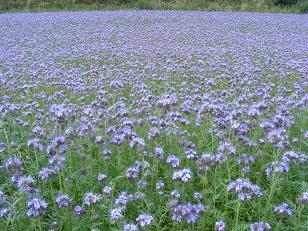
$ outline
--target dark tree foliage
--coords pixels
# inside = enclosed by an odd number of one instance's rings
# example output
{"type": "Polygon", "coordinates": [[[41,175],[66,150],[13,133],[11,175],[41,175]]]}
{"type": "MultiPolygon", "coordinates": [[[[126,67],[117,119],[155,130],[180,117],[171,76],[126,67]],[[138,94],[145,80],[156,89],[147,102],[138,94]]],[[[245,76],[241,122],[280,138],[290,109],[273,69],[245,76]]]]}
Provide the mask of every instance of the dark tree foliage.
{"type": "Polygon", "coordinates": [[[274,0],[274,4],[276,5],[280,5],[287,6],[296,4],[298,1],[299,0],[274,0]]]}

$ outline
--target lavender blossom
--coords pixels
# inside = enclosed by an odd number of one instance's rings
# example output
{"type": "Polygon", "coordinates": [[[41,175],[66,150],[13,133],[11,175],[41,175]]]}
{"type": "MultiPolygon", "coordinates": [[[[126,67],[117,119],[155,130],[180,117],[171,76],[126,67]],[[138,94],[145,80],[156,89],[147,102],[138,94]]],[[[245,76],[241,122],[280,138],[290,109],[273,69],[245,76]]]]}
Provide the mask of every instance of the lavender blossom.
{"type": "Polygon", "coordinates": [[[159,147],[157,147],[156,149],[155,147],[154,154],[154,155],[156,158],[161,160],[164,159],[164,153],[163,148],[159,147]]]}
{"type": "Polygon", "coordinates": [[[215,224],[215,231],[225,231],[226,229],[226,225],[224,221],[220,220],[219,222],[218,220],[215,224]]]}
{"type": "Polygon", "coordinates": [[[112,188],[109,186],[105,186],[102,191],[103,192],[103,196],[105,197],[109,197],[111,194],[112,188]]]}
{"type": "Polygon", "coordinates": [[[46,181],[52,177],[56,174],[56,171],[52,169],[48,168],[42,168],[39,172],[39,177],[42,181],[46,181]]]}
{"type": "Polygon", "coordinates": [[[78,205],[74,207],[74,212],[76,216],[80,216],[84,215],[85,211],[85,209],[78,205]]]}
{"type": "Polygon", "coordinates": [[[179,179],[180,180],[185,183],[186,182],[187,182],[192,178],[192,174],[190,170],[191,169],[184,169],[180,170],[174,171],[172,179],[175,180],[179,179]]]}
{"type": "Polygon", "coordinates": [[[195,223],[198,218],[200,213],[204,211],[205,211],[205,207],[203,205],[199,204],[193,204],[187,203],[189,204],[179,204],[175,205],[172,209],[172,220],[178,222],[180,222],[184,219],[182,218],[186,218],[187,223],[195,223]]]}
{"type": "Polygon", "coordinates": [[[38,198],[34,198],[30,200],[29,200],[27,204],[27,210],[28,208],[27,215],[27,216],[31,217],[35,217],[42,216],[46,210],[48,206],[47,207],[47,203],[43,200],[38,198]]]}
{"type": "Polygon", "coordinates": [[[138,231],[138,227],[134,224],[125,224],[123,228],[123,231],[138,231]]]}
{"type": "Polygon", "coordinates": [[[58,195],[55,200],[55,201],[57,204],[59,208],[69,207],[71,203],[72,199],[67,195],[65,194],[61,194],[63,195],[58,195]]]}
{"type": "Polygon", "coordinates": [[[34,187],[35,187],[35,185],[36,181],[30,176],[23,176],[19,178],[17,184],[17,188],[18,186],[19,191],[24,193],[27,192],[34,192],[36,191],[34,187]]]}
{"type": "Polygon", "coordinates": [[[17,174],[21,173],[23,169],[21,160],[17,157],[16,156],[12,157],[8,157],[5,161],[4,164],[4,168],[9,172],[12,174],[17,174]]]}
{"type": "Polygon", "coordinates": [[[91,206],[95,205],[96,204],[101,200],[101,196],[99,194],[95,194],[91,192],[87,192],[89,193],[84,194],[83,201],[86,205],[90,207],[91,206]]]}
{"type": "Polygon", "coordinates": [[[0,211],[0,218],[7,218],[13,216],[14,216],[15,212],[13,209],[7,208],[2,208],[0,211]]]}
{"type": "Polygon", "coordinates": [[[109,216],[111,222],[119,221],[119,220],[123,219],[123,209],[121,208],[115,208],[111,210],[109,216]]]}
{"type": "Polygon", "coordinates": [[[174,155],[171,155],[167,157],[167,161],[166,162],[174,168],[178,167],[180,163],[180,159],[174,155]]]}
{"type": "Polygon", "coordinates": [[[283,217],[289,217],[293,216],[293,211],[289,208],[288,204],[284,203],[278,205],[274,208],[274,212],[283,217]]]}
{"type": "MultiPolygon", "coordinates": [[[[304,192],[297,198],[297,202],[300,204],[308,204],[308,192],[304,192]]],[[[0,200],[1,202],[1,198],[0,200]]]]}
{"type": "Polygon", "coordinates": [[[5,201],[5,196],[3,192],[1,190],[0,192],[0,207],[5,201]]]}
{"type": "Polygon", "coordinates": [[[154,217],[152,215],[148,214],[141,214],[136,218],[136,222],[143,228],[146,227],[150,225],[154,219],[154,217]]]}
{"type": "Polygon", "coordinates": [[[251,223],[250,228],[251,231],[267,231],[271,229],[271,227],[268,223],[260,221],[261,222],[257,222],[251,223]]]}
{"type": "Polygon", "coordinates": [[[159,195],[163,195],[165,193],[161,190],[163,190],[165,186],[165,183],[162,181],[158,181],[156,184],[156,190],[157,190],[159,195]]]}
{"type": "Polygon", "coordinates": [[[239,200],[244,201],[250,201],[254,197],[258,197],[262,196],[262,192],[260,191],[260,187],[251,183],[249,180],[243,179],[237,179],[237,180],[230,182],[227,187],[227,191],[230,192],[235,192],[237,195],[239,200]]]}

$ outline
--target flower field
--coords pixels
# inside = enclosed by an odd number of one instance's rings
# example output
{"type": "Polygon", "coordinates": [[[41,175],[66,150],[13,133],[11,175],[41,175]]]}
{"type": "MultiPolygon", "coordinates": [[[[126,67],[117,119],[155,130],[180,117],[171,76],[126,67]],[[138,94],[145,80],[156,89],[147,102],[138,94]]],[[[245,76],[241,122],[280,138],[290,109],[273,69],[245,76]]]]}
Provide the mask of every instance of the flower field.
{"type": "Polygon", "coordinates": [[[180,230],[250,230],[254,231],[273,230],[308,230],[308,124],[307,95],[308,59],[307,15],[259,13],[243,13],[160,11],[95,11],[91,12],[32,13],[0,14],[0,230],[89,230],[93,231],[180,230]]]}

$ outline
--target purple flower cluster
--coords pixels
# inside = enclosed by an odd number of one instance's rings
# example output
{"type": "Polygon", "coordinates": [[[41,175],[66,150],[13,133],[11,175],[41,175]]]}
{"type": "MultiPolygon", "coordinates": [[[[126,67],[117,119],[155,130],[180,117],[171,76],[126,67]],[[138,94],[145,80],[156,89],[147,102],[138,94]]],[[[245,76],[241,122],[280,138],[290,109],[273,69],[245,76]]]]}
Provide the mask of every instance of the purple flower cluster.
{"type": "Polygon", "coordinates": [[[205,206],[204,206],[200,204],[193,204],[187,203],[189,204],[177,204],[173,207],[172,208],[172,220],[177,222],[181,222],[184,218],[186,219],[187,223],[195,223],[198,218],[200,214],[200,213],[205,211],[205,206]]]}
{"type": "Polygon", "coordinates": [[[48,206],[46,202],[43,200],[39,198],[34,198],[30,200],[29,200],[27,204],[27,210],[28,208],[27,215],[30,217],[36,217],[40,216],[44,214],[48,206]]]}
{"type": "Polygon", "coordinates": [[[178,170],[174,171],[172,178],[174,180],[179,180],[185,183],[189,181],[192,177],[192,173],[190,169],[180,169],[182,170],[178,170]]]}
{"type": "Polygon", "coordinates": [[[152,215],[148,214],[141,214],[136,218],[136,222],[143,228],[146,227],[150,225],[154,219],[154,217],[152,215]]]}
{"type": "Polygon", "coordinates": [[[271,230],[271,228],[270,224],[269,224],[265,222],[259,221],[261,222],[257,222],[251,223],[250,228],[251,231],[267,231],[271,230]]]}
{"type": "Polygon", "coordinates": [[[56,196],[55,202],[56,202],[59,208],[63,208],[71,206],[70,205],[72,200],[68,195],[64,194],[56,196]]]}
{"type": "Polygon", "coordinates": [[[249,201],[255,197],[259,197],[262,196],[262,193],[259,186],[257,185],[252,184],[249,180],[243,179],[237,179],[237,180],[230,182],[227,187],[227,191],[236,193],[239,200],[244,201],[249,201]]]}
{"type": "Polygon", "coordinates": [[[294,152],[295,151],[286,151],[282,156],[281,160],[270,162],[272,163],[269,163],[265,170],[267,176],[271,176],[275,174],[284,173],[285,173],[289,172],[292,165],[299,164],[304,164],[306,163],[308,158],[306,154],[294,152]]]}
{"type": "Polygon", "coordinates": [[[293,210],[289,208],[289,205],[287,203],[283,203],[278,205],[274,208],[274,212],[283,217],[289,217],[293,215],[293,210]]]}
{"type": "Polygon", "coordinates": [[[98,203],[101,199],[101,195],[90,192],[86,193],[85,192],[83,199],[84,204],[86,204],[88,206],[92,206],[98,203]]]}
{"type": "Polygon", "coordinates": [[[215,231],[225,231],[226,229],[226,225],[224,221],[220,220],[219,222],[218,220],[215,224],[215,231]]]}
{"type": "Polygon", "coordinates": [[[300,204],[308,204],[308,192],[304,192],[297,198],[297,202],[300,204]]]}

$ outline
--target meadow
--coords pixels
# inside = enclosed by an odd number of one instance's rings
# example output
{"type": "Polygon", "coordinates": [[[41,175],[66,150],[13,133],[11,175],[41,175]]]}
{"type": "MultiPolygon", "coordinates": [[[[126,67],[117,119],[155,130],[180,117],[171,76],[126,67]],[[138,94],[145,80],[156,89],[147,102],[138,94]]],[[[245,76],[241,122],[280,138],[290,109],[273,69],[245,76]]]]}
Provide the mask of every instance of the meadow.
{"type": "Polygon", "coordinates": [[[137,10],[135,9],[144,10],[188,10],[217,11],[235,11],[266,12],[301,13],[308,13],[308,0],[0,0],[0,12],[30,12],[63,11],[73,11],[96,10],[126,10],[130,9],[137,10]]]}
{"type": "Polygon", "coordinates": [[[268,13],[235,13],[188,11],[84,11],[84,12],[30,13],[0,13],[0,230],[89,230],[94,231],[179,230],[249,230],[253,231],[274,230],[308,230],[308,193],[307,142],[308,138],[307,101],[308,52],[307,15],[268,13]]]}

